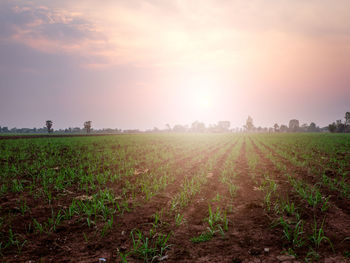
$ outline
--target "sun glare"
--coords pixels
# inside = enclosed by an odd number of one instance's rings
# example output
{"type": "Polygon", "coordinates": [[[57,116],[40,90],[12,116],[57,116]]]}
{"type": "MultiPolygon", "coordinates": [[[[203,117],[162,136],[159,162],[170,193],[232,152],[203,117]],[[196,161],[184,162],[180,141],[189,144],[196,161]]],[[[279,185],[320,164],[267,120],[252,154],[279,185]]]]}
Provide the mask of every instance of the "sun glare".
{"type": "Polygon", "coordinates": [[[194,77],[188,81],[186,90],[189,102],[192,109],[196,111],[206,111],[211,109],[214,105],[216,94],[216,88],[214,82],[210,78],[206,77],[194,77]]]}
{"type": "Polygon", "coordinates": [[[194,92],[193,97],[193,101],[194,105],[200,109],[209,109],[212,105],[212,103],[210,95],[210,91],[206,88],[199,88],[194,92]]]}

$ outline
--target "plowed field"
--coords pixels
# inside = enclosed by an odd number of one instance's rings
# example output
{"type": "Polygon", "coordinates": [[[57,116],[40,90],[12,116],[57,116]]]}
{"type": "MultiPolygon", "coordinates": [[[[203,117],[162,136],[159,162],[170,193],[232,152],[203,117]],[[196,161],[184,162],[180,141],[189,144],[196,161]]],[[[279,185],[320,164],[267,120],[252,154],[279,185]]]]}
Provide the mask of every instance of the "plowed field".
{"type": "Polygon", "coordinates": [[[12,138],[0,140],[0,254],[3,262],[98,262],[102,257],[108,262],[322,262],[350,262],[350,136],[329,134],[139,134],[135,135],[124,135],[48,138],[12,138]]]}

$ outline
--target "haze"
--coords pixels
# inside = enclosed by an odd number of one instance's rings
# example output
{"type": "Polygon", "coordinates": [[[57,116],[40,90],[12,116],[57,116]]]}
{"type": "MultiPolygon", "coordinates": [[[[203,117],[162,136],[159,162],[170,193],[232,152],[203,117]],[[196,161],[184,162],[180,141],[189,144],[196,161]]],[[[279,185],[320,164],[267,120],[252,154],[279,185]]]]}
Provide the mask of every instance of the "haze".
{"type": "Polygon", "coordinates": [[[231,127],[242,126],[248,115],[252,116],[256,126],[272,126],[275,122],[288,124],[289,119],[295,118],[307,123],[314,122],[318,125],[324,126],[343,116],[350,108],[350,2],[346,0],[331,1],[323,0],[246,1],[210,0],[187,1],[183,0],[152,0],[98,1],[88,0],[14,1],[2,0],[0,4],[0,126],[19,127],[43,127],[47,119],[53,120],[55,129],[81,125],[87,120],[92,120],[94,128],[164,128],[165,124],[189,124],[196,120],[210,124],[222,120],[231,121],[231,127]]]}

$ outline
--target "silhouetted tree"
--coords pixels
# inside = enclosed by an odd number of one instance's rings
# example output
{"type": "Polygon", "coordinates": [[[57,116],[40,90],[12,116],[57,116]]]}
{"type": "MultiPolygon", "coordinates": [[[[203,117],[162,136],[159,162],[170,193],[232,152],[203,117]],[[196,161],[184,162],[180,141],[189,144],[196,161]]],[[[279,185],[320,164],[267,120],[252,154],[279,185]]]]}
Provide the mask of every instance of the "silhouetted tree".
{"type": "Polygon", "coordinates": [[[315,123],[313,122],[311,122],[307,129],[308,132],[317,132],[318,130],[318,128],[317,128],[315,123]]]}
{"type": "Polygon", "coordinates": [[[274,125],[274,130],[275,132],[279,132],[279,126],[276,122],[274,125]]]}
{"type": "Polygon", "coordinates": [[[337,126],[333,121],[333,123],[328,125],[328,130],[332,133],[336,132],[337,128],[337,126]]]}
{"type": "Polygon", "coordinates": [[[302,127],[299,127],[298,131],[303,132],[307,132],[308,131],[308,127],[309,127],[307,123],[305,123],[300,126],[302,127]]]}
{"type": "Polygon", "coordinates": [[[92,121],[85,121],[84,124],[84,128],[88,134],[91,132],[92,121]]]}
{"type": "Polygon", "coordinates": [[[293,120],[290,120],[289,125],[289,131],[292,132],[297,132],[299,129],[299,121],[295,119],[291,119],[293,120]]]}
{"type": "Polygon", "coordinates": [[[171,128],[170,124],[167,123],[166,126],[168,131],[171,131],[171,128]]]}
{"type": "Polygon", "coordinates": [[[340,132],[338,133],[346,132],[350,132],[350,112],[346,112],[345,115],[345,121],[346,122],[342,123],[342,120],[337,120],[331,124],[328,125],[328,130],[331,132],[340,132]]]}
{"type": "Polygon", "coordinates": [[[51,120],[47,120],[46,123],[46,125],[48,133],[51,133],[53,131],[52,126],[53,126],[53,122],[51,120]]]}
{"type": "Polygon", "coordinates": [[[345,125],[350,125],[350,112],[346,112],[345,115],[345,125]]]}
{"type": "Polygon", "coordinates": [[[346,112],[345,115],[345,126],[346,126],[344,131],[350,133],[350,112],[346,112]]]}
{"type": "Polygon", "coordinates": [[[340,132],[341,133],[345,131],[346,125],[344,123],[343,124],[341,120],[337,120],[336,123],[336,132],[340,132]]]}
{"type": "Polygon", "coordinates": [[[253,120],[251,116],[248,116],[247,120],[246,121],[246,125],[244,125],[244,128],[248,131],[253,131],[254,127],[253,122],[253,120]]]}

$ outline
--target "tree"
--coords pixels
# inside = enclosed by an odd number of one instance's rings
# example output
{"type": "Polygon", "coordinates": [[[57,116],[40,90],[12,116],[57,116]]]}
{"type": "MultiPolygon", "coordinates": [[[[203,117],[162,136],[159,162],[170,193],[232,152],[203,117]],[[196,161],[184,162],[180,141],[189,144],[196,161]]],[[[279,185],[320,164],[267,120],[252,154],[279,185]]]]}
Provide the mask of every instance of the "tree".
{"type": "Polygon", "coordinates": [[[173,131],[176,132],[186,132],[186,127],[183,126],[179,124],[177,124],[173,127],[173,131]]]}
{"type": "Polygon", "coordinates": [[[299,129],[299,121],[295,119],[291,119],[293,120],[290,120],[289,125],[289,131],[292,132],[297,132],[299,129]]]}
{"type": "Polygon", "coordinates": [[[308,131],[308,127],[309,127],[307,123],[304,123],[304,125],[303,123],[299,129],[299,131],[303,132],[307,132],[308,131]]]}
{"type": "Polygon", "coordinates": [[[309,132],[317,132],[318,130],[318,128],[317,128],[315,123],[313,122],[311,122],[307,130],[309,132]]]}
{"type": "Polygon", "coordinates": [[[205,132],[206,128],[204,123],[196,121],[192,123],[191,127],[191,131],[194,132],[205,132]]]}
{"type": "Polygon", "coordinates": [[[248,131],[252,131],[254,129],[253,120],[251,116],[248,116],[247,120],[246,121],[246,125],[244,125],[244,128],[248,131]]]}
{"type": "Polygon", "coordinates": [[[345,115],[345,125],[350,125],[350,112],[346,112],[345,115]]]}
{"type": "Polygon", "coordinates": [[[345,131],[346,125],[344,123],[343,124],[341,120],[336,120],[336,132],[340,132],[341,133],[345,131]]]}
{"type": "Polygon", "coordinates": [[[53,131],[52,126],[53,126],[53,122],[51,120],[47,120],[46,123],[46,125],[48,133],[51,133],[53,131]]]}
{"type": "Polygon", "coordinates": [[[335,123],[333,121],[333,123],[328,125],[328,130],[332,133],[336,132],[337,127],[335,123]]]}
{"type": "Polygon", "coordinates": [[[288,131],[288,127],[287,126],[282,124],[280,127],[280,132],[287,132],[288,131]]]}
{"type": "Polygon", "coordinates": [[[217,127],[219,132],[226,132],[228,131],[230,126],[230,122],[228,121],[219,121],[217,127]]]}
{"type": "Polygon", "coordinates": [[[81,128],[79,127],[74,127],[73,129],[72,127],[72,132],[75,133],[80,133],[81,132],[81,128]]]}
{"type": "Polygon", "coordinates": [[[276,122],[274,125],[274,130],[275,132],[279,132],[279,126],[276,122]]]}
{"type": "Polygon", "coordinates": [[[92,121],[85,121],[84,124],[84,128],[88,134],[91,132],[92,121]]]}

